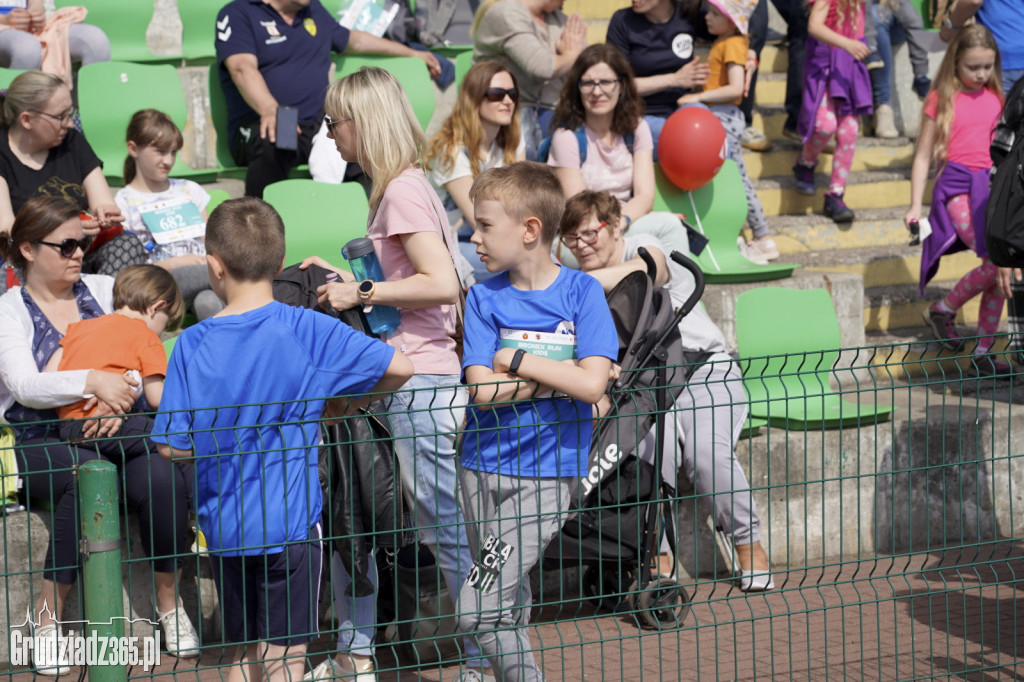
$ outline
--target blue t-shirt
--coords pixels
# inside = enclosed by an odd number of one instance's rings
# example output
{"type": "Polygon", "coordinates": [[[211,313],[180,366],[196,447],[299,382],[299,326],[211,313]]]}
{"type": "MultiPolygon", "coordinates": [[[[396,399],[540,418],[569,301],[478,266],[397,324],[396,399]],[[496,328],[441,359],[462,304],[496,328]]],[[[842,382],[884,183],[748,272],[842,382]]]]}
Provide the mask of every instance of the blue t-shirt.
{"type": "Polygon", "coordinates": [[[244,314],[210,318],[182,332],[169,361],[164,392],[152,439],[179,449],[195,449],[197,517],[209,549],[230,556],[278,553],[286,542],[307,540],[309,529],[321,519],[321,496],[317,472],[318,422],[328,396],[366,393],[382,378],[395,351],[378,340],[366,336],[321,313],[273,302],[244,314]]]}
{"type": "MultiPolygon", "coordinates": [[[[694,42],[697,37],[707,37],[705,25],[696,25],[683,15],[681,7],[677,5],[673,17],[665,24],[656,24],[649,21],[642,15],[629,8],[621,9],[615,12],[610,20],[607,32],[607,42],[613,44],[625,55],[637,77],[646,77],[674,72],[692,60],[694,55],[694,42]]],[[[677,100],[689,90],[679,88],[672,88],[653,93],[644,97],[647,115],[667,117],[678,108],[677,100]]]]}
{"type": "Polygon", "coordinates": [[[298,108],[299,123],[314,123],[321,115],[325,93],[329,84],[328,73],[332,61],[331,52],[343,52],[348,43],[349,31],[337,22],[318,0],[312,0],[309,6],[299,11],[290,26],[275,9],[261,0],[233,0],[219,11],[215,30],[215,41],[221,86],[226,100],[229,122],[229,134],[233,136],[242,118],[256,114],[244,100],[224,64],[225,58],[237,54],[251,54],[257,57],[259,70],[270,92],[280,105],[298,108]]]}
{"type": "MultiPolygon", "coordinates": [[[[466,303],[463,368],[478,364],[490,368],[494,354],[501,348],[501,329],[548,333],[574,333],[577,337],[576,358],[601,356],[616,360],[618,348],[616,331],[600,283],[590,275],[563,267],[554,283],[545,290],[525,291],[512,287],[506,272],[470,288],[466,303]]],[[[592,433],[592,406],[582,401],[561,397],[519,402],[494,409],[469,408],[459,464],[469,469],[520,477],[579,477],[585,472],[592,433]]]]}
{"type": "Polygon", "coordinates": [[[1024,69],[1024,41],[1019,34],[1024,23],[1024,2],[1020,0],[985,0],[976,13],[977,21],[990,30],[1000,51],[1001,65],[1003,70],[1017,70],[1024,69]]]}

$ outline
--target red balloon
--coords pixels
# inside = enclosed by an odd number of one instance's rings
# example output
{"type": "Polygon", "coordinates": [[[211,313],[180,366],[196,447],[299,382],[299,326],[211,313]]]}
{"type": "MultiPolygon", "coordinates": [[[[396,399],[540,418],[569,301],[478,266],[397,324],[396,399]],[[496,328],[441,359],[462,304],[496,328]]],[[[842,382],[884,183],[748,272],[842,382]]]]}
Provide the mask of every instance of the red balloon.
{"type": "Polygon", "coordinates": [[[710,182],[722,166],[727,155],[727,146],[725,129],[715,115],[703,107],[691,106],[676,111],[667,120],[661,132],[658,144],[659,163],[665,174],[672,183],[684,190],[695,190],[710,182]]]}

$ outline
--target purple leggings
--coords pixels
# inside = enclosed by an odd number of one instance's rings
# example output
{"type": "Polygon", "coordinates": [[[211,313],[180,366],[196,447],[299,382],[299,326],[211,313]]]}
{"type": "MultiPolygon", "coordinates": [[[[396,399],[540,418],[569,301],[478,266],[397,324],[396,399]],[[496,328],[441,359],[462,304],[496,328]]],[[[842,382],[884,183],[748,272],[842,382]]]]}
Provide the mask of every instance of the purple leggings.
{"type": "Polygon", "coordinates": [[[852,166],[859,129],[859,121],[857,116],[851,115],[839,116],[836,112],[836,108],[826,93],[816,114],[814,128],[810,138],[804,145],[798,162],[805,167],[812,167],[816,165],[818,157],[832,136],[836,135],[836,146],[833,156],[832,169],[829,192],[838,195],[843,195],[852,166]]]}
{"type": "MultiPolygon", "coordinates": [[[[994,342],[992,336],[997,330],[1003,307],[1004,301],[997,288],[997,280],[998,268],[985,257],[982,263],[963,277],[943,300],[948,307],[955,311],[976,295],[982,294],[977,331],[979,338],[977,352],[986,352],[994,342]]],[[[958,236],[970,249],[976,252],[975,233],[971,217],[969,198],[967,194],[961,194],[951,198],[947,203],[947,209],[958,236]]]]}

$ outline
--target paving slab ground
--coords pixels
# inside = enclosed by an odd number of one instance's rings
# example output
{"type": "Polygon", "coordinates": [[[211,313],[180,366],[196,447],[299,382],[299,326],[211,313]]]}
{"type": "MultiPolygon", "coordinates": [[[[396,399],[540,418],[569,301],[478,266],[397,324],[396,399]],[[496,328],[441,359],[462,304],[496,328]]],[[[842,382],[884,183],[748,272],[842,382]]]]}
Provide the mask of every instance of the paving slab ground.
{"type": "MultiPolygon", "coordinates": [[[[547,680],[625,681],[660,680],[897,680],[944,679],[991,681],[1024,679],[1024,540],[997,542],[945,551],[865,558],[775,574],[777,589],[764,594],[744,595],[727,582],[703,581],[692,586],[691,609],[681,628],[662,631],[638,628],[635,615],[597,612],[588,601],[573,601],[541,610],[530,635],[547,680]]],[[[184,682],[220,682],[227,651],[212,646],[197,663],[164,656],[160,667],[150,673],[130,670],[130,678],[153,677],[184,682]]],[[[455,665],[400,669],[390,647],[378,649],[379,681],[401,680],[448,681],[458,672],[455,665]]],[[[313,663],[321,661],[331,638],[325,634],[311,647],[313,663]]],[[[28,682],[31,673],[13,674],[14,682],[28,682]]],[[[64,680],[86,679],[78,669],[64,680]]]]}

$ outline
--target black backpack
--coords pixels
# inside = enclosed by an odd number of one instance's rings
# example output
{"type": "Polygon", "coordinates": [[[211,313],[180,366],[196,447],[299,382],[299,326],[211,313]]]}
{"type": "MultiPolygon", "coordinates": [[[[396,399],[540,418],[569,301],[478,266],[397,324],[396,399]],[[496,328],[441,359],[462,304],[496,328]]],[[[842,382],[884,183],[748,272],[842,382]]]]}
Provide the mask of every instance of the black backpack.
{"type": "Polygon", "coordinates": [[[1024,138],[1018,138],[1009,153],[999,165],[992,181],[990,194],[987,205],[985,238],[989,257],[996,266],[1020,268],[1024,266],[1024,138]]]}

